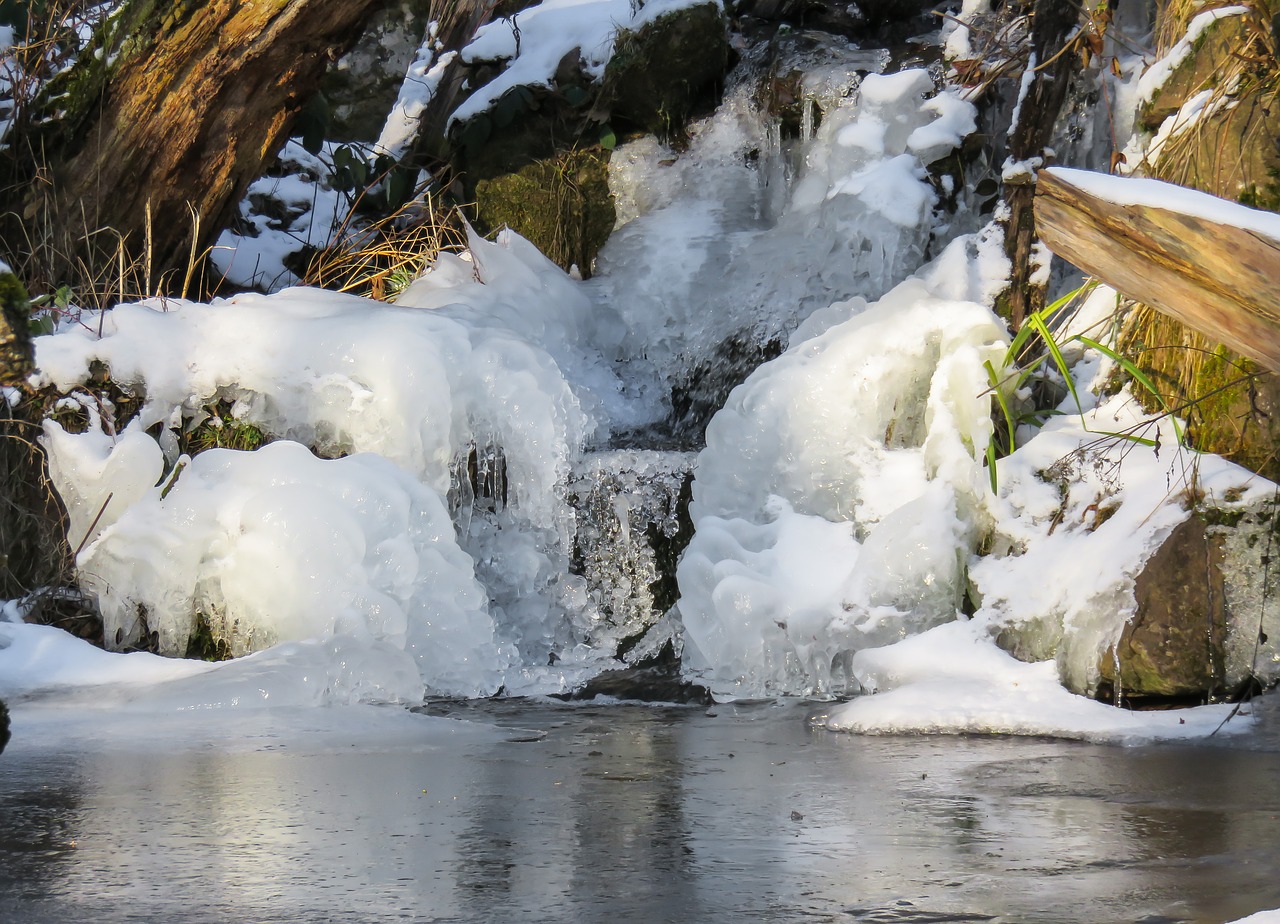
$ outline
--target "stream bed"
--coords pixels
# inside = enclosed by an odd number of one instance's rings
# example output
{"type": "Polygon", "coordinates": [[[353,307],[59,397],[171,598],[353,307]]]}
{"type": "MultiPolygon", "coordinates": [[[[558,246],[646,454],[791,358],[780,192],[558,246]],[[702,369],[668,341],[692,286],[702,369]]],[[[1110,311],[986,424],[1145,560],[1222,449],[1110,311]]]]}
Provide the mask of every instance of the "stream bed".
{"type": "Polygon", "coordinates": [[[822,704],[787,701],[694,707],[506,702],[430,706],[435,717],[392,708],[277,709],[183,716],[78,714],[29,705],[15,710],[15,738],[0,760],[0,922],[276,922],[489,921],[1222,922],[1279,905],[1280,734],[1274,705],[1263,700],[1259,730],[1218,744],[1113,747],[1049,739],[939,736],[856,736],[811,729],[806,721],[822,704]]]}

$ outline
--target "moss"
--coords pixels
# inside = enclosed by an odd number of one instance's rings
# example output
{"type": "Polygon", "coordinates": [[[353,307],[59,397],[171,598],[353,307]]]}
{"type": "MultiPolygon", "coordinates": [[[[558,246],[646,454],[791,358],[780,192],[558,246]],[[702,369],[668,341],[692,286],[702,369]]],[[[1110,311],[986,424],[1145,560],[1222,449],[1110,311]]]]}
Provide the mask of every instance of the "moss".
{"type": "Polygon", "coordinates": [[[587,276],[596,254],[611,232],[616,218],[607,178],[608,153],[598,148],[584,148],[560,153],[527,165],[512,173],[481,180],[476,185],[476,219],[482,230],[491,232],[507,226],[528,239],[551,259],[565,269],[575,265],[587,276]]]}
{"type": "Polygon", "coordinates": [[[187,658],[215,662],[230,660],[233,656],[230,644],[227,640],[217,637],[211,629],[207,618],[202,614],[197,616],[194,629],[189,639],[185,656],[187,658]]]}
{"type": "Polygon", "coordinates": [[[726,21],[718,4],[705,4],[662,15],[639,30],[619,32],[615,40],[615,48],[604,77],[604,96],[612,102],[614,117],[632,123],[643,130],[668,139],[679,138],[689,117],[694,113],[707,90],[723,77],[730,60],[726,21]]]}

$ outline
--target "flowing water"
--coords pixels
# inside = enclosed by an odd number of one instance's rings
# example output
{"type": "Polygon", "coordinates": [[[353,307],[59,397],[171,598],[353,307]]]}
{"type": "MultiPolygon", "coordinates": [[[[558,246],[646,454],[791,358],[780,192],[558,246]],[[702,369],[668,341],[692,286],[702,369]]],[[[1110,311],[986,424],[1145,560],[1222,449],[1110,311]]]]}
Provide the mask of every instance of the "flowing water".
{"type": "Polygon", "coordinates": [[[683,707],[509,703],[441,706],[434,711],[473,721],[447,722],[394,709],[263,711],[239,716],[231,745],[199,724],[146,721],[135,738],[84,723],[50,729],[19,714],[18,735],[0,761],[0,922],[404,921],[506,921],[1220,922],[1280,904],[1276,829],[1280,808],[1280,740],[1274,719],[1242,745],[1117,748],[1045,739],[851,736],[812,730],[804,719],[819,706],[795,702],[683,707]]]}

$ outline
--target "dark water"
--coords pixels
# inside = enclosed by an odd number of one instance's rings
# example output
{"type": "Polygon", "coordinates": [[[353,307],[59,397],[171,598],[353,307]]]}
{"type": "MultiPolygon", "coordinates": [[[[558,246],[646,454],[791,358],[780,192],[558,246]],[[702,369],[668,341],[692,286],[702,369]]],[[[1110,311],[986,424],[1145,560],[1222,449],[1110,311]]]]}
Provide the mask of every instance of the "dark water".
{"type": "MultiPolygon", "coordinates": [[[[6,922],[763,921],[916,922],[1221,922],[1280,904],[1280,755],[1261,738],[1242,746],[1114,748],[1058,741],[941,737],[864,738],[809,730],[802,704],[671,708],[508,704],[456,708],[455,714],[502,726],[505,731],[416,738],[401,730],[381,743],[376,728],[358,742],[296,743],[285,733],[249,729],[237,744],[120,746],[110,736],[22,742],[0,757],[0,919],[6,922]]],[[[425,717],[397,715],[399,725],[439,726],[425,717]]]]}

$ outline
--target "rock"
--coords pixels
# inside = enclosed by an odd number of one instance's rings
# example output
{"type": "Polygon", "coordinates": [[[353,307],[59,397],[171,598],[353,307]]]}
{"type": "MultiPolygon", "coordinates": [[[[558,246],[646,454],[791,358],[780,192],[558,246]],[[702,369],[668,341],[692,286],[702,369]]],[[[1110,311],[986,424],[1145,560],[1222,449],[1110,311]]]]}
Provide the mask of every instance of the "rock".
{"type": "Polygon", "coordinates": [[[387,115],[396,100],[407,70],[423,40],[434,11],[430,0],[400,0],[371,16],[359,41],[327,71],[321,85],[321,91],[327,99],[330,109],[326,137],[336,142],[373,141],[378,138],[387,115]]]}
{"type": "Polygon", "coordinates": [[[10,739],[10,719],[8,710],[3,701],[0,701],[0,753],[2,753],[10,739]]]}
{"type": "Polygon", "coordinates": [[[703,4],[662,15],[639,30],[618,32],[613,55],[607,66],[603,82],[603,97],[608,102],[614,120],[629,123],[644,132],[667,138],[679,136],[687,120],[714,85],[722,79],[730,64],[727,22],[719,4],[703,4]]]}
{"type": "Polygon", "coordinates": [[[608,152],[597,147],[556,153],[508,173],[477,181],[474,194],[476,225],[483,232],[492,232],[508,226],[533,243],[545,255],[566,270],[576,265],[584,278],[589,276],[596,255],[614,228],[615,213],[608,185],[608,152]]]}
{"type": "Polygon", "coordinates": [[[1226,605],[1223,577],[1223,537],[1219,534],[1210,535],[1202,518],[1194,515],[1178,526],[1147,562],[1135,583],[1136,608],[1114,649],[1102,654],[1098,698],[1110,701],[1140,701],[1153,698],[1210,698],[1223,691],[1225,678],[1226,605]]]}
{"type": "Polygon", "coordinates": [[[1233,691],[1246,688],[1252,681],[1265,688],[1280,682],[1280,515],[1280,505],[1274,495],[1240,510],[1228,511],[1208,511],[1207,534],[1220,540],[1227,620],[1225,683],[1227,689],[1233,691]]]}
{"type": "Polygon", "coordinates": [[[667,645],[658,656],[641,664],[627,668],[603,672],[577,691],[556,697],[567,700],[588,700],[603,696],[617,699],[650,702],[711,705],[714,701],[709,690],[703,686],[691,683],[682,678],[679,663],[671,647],[667,645]]]}

